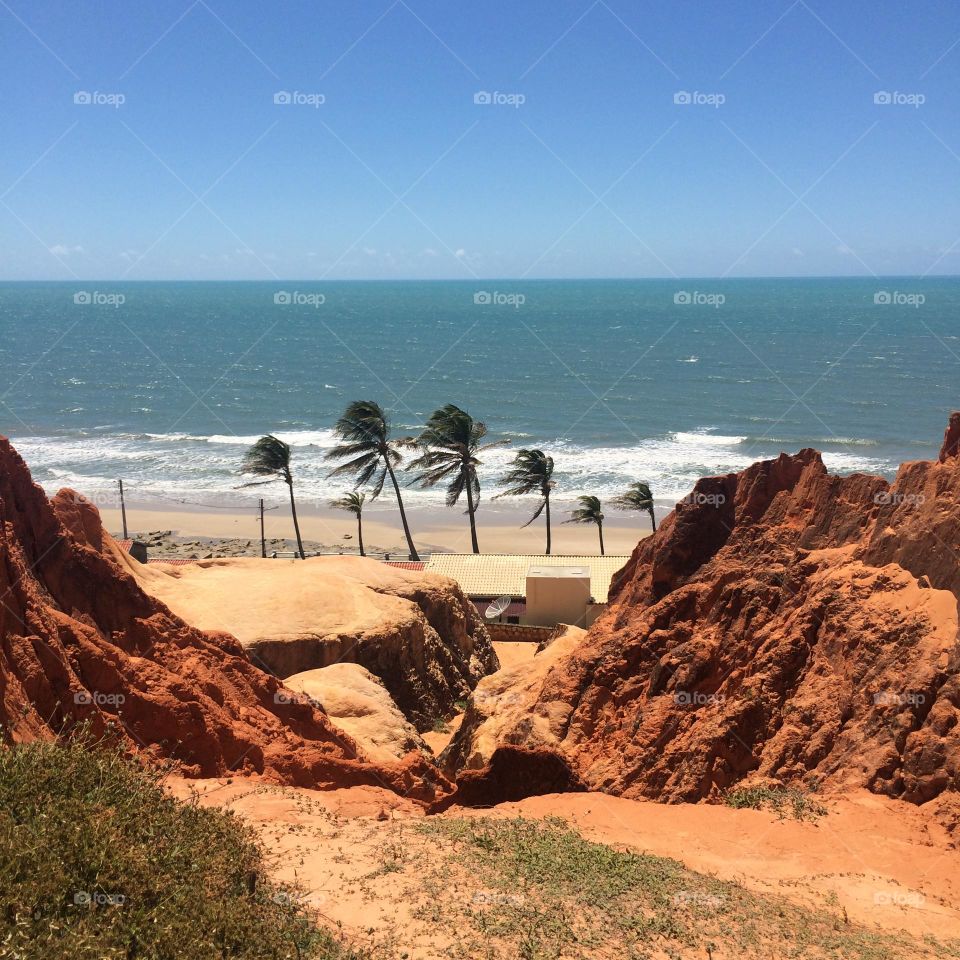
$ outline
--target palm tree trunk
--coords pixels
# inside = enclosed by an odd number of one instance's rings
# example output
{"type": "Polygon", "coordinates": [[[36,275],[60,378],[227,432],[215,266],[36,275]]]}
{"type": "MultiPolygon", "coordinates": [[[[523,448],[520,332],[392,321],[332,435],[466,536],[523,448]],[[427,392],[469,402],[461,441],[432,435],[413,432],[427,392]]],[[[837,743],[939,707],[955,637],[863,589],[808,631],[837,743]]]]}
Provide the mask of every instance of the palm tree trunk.
{"type": "Polygon", "coordinates": [[[656,522],[653,507],[651,506],[649,510],[652,526],[652,532],[656,532],[657,527],[656,526],[656,522]]]}
{"type": "Polygon", "coordinates": [[[600,552],[601,556],[605,555],[604,550],[604,543],[603,538],[602,523],[599,523],[598,526],[600,546],[600,552]]]}
{"type": "Polygon", "coordinates": [[[551,525],[550,510],[549,493],[545,497],[546,529],[546,554],[551,555],[551,525]]]}
{"type": "Polygon", "coordinates": [[[468,513],[470,525],[472,545],[473,554],[480,554],[478,543],[475,518],[475,509],[473,501],[470,479],[469,474],[467,478],[466,489],[468,508],[468,513]]]}
{"type": "Polygon", "coordinates": [[[405,512],[399,487],[394,471],[387,459],[386,466],[396,494],[399,510],[404,531],[408,546],[410,559],[414,561],[419,561],[420,557],[413,542],[405,512]]]}
{"type": "Polygon", "coordinates": [[[357,513],[358,531],[358,536],[359,552],[361,557],[365,556],[362,532],[362,519],[361,514],[357,513]]]}
{"type": "Polygon", "coordinates": [[[294,497],[292,477],[287,480],[289,489],[292,515],[298,547],[298,551],[301,559],[305,559],[305,555],[300,532],[294,497]]]}

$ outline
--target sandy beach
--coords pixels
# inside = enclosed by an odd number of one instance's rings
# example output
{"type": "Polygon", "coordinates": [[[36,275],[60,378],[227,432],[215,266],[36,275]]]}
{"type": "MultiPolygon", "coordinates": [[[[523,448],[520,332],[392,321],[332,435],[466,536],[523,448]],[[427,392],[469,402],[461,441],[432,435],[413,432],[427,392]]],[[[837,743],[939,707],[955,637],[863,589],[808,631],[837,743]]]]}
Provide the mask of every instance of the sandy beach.
{"type": "MultiPolygon", "coordinates": [[[[127,525],[130,536],[147,541],[151,557],[260,555],[259,516],[255,507],[245,511],[152,503],[128,503],[127,525]]],[[[478,535],[482,553],[542,553],[546,542],[543,518],[523,529],[533,509],[532,505],[523,509],[499,507],[478,513],[478,535]]],[[[460,510],[439,508],[407,510],[417,549],[424,555],[436,552],[471,552],[468,520],[460,510]]],[[[356,519],[342,511],[297,507],[305,549],[311,553],[357,553],[356,519]]],[[[364,517],[364,544],[367,555],[403,559],[408,555],[397,509],[378,505],[364,517]]],[[[606,554],[628,555],[639,540],[650,533],[650,524],[644,518],[611,510],[603,528],[606,554]]],[[[581,555],[599,554],[596,527],[563,523],[569,512],[554,508],[552,553],[581,555]]],[[[266,512],[264,522],[268,554],[295,550],[290,510],[281,507],[266,512]]],[[[114,536],[122,536],[121,510],[101,507],[104,524],[114,536]]]]}

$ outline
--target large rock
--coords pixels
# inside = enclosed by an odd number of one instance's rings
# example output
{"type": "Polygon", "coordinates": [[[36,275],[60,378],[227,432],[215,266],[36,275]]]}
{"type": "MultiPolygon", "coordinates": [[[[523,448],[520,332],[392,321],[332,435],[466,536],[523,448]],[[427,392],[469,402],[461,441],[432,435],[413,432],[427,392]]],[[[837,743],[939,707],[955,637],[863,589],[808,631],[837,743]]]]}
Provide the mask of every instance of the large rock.
{"type": "Polygon", "coordinates": [[[418,753],[392,765],[371,763],[351,738],[337,729],[321,710],[285,689],[277,679],[254,666],[235,639],[225,634],[211,634],[192,627],[143,590],[114,557],[115,546],[103,531],[96,508],[72,491],[61,491],[53,508],[5,437],[0,437],[0,722],[5,742],[49,739],[87,722],[91,735],[116,740],[149,759],[171,759],[187,776],[218,776],[230,773],[258,774],[274,782],[319,788],[366,784],[386,787],[428,803],[446,795],[452,787],[418,753]]]}
{"type": "Polygon", "coordinates": [[[490,639],[476,610],[450,578],[404,570],[375,560],[355,557],[317,557],[305,561],[251,558],[210,560],[184,565],[134,565],[142,586],[190,623],[203,629],[223,630],[238,638],[252,660],[282,678],[341,662],[359,663],[380,679],[404,714],[422,731],[454,712],[456,701],[465,700],[480,679],[499,667],[490,639]]]}
{"type": "Polygon", "coordinates": [[[357,663],[339,663],[293,675],[284,681],[285,687],[316,702],[331,720],[358,743],[367,757],[378,762],[389,762],[402,758],[413,749],[428,752],[427,745],[414,727],[402,714],[381,681],[357,663]]]}
{"type": "MultiPolygon", "coordinates": [[[[529,732],[515,724],[495,736],[508,749],[550,750],[587,787],[626,796],[678,801],[715,797],[739,781],[751,778],[868,789],[920,804],[960,786],[960,694],[957,602],[960,590],[960,458],[903,464],[893,485],[876,476],[831,477],[814,450],[755,464],[741,473],[702,479],[652,537],[641,542],[611,585],[610,606],[579,645],[554,661],[530,707],[529,732]],[[566,715],[544,726],[559,704],[566,715]]],[[[475,737],[448,754],[448,769],[461,775],[476,754],[497,755],[484,738],[492,728],[480,722],[463,733],[475,737]]],[[[497,782],[491,774],[485,800],[495,799],[497,782]]]]}

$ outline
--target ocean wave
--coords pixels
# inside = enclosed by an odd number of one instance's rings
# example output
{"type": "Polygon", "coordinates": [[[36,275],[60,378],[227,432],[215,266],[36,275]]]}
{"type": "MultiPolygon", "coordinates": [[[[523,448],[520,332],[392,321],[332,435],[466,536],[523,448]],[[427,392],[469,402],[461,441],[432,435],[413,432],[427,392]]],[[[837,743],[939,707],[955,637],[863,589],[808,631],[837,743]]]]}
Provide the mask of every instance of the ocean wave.
{"type": "MultiPolygon", "coordinates": [[[[13,441],[34,471],[37,481],[52,491],[67,484],[89,494],[111,489],[121,476],[130,498],[168,497],[243,505],[261,496],[273,496],[273,486],[243,488],[251,479],[239,472],[244,451],[258,436],[128,433],[79,437],[28,437],[13,441]]],[[[535,442],[555,457],[556,502],[563,505],[588,492],[605,500],[623,491],[628,483],[640,480],[649,483],[660,503],[672,503],[688,493],[700,477],[741,471],[755,461],[806,445],[779,439],[720,434],[704,429],[668,433],[629,445],[588,445],[563,437],[535,442]]],[[[324,456],[336,441],[332,429],[277,431],[294,449],[294,473],[299,498],[319,505],[349,488],[349,482],[329,476],[331,464],[324,456]]],[[[863,471],[892,474],[898,464],[857,450],[877,445],[875,441],[833,440],[823,454],[827,468],[841,473],[863,471]]],[[[486,451],[479,473],[486,503],[515,455],[517,445],[486,451]]],[[[442,505],[444,494],[440,487],[427,491],[408,485],[403,496],[414,505],[442,505]]]]}

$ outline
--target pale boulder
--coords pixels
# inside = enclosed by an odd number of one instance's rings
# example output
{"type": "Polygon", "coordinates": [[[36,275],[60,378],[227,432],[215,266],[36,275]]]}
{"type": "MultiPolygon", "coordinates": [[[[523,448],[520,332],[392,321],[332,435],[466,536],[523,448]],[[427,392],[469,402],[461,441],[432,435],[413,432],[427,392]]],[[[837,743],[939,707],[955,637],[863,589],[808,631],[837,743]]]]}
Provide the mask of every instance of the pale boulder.
{"type": "Polygon", "coordinates": [[[319,704],[334,724],[359,743],[365,755],[375,762],[389,762],[403,757],[411,750],[427,751],[426,745],[414,726],[404,717],[381,681],[361,665],[354,663],[340,663],[295,674],[284,681],[285,687],[319,704]]]}

